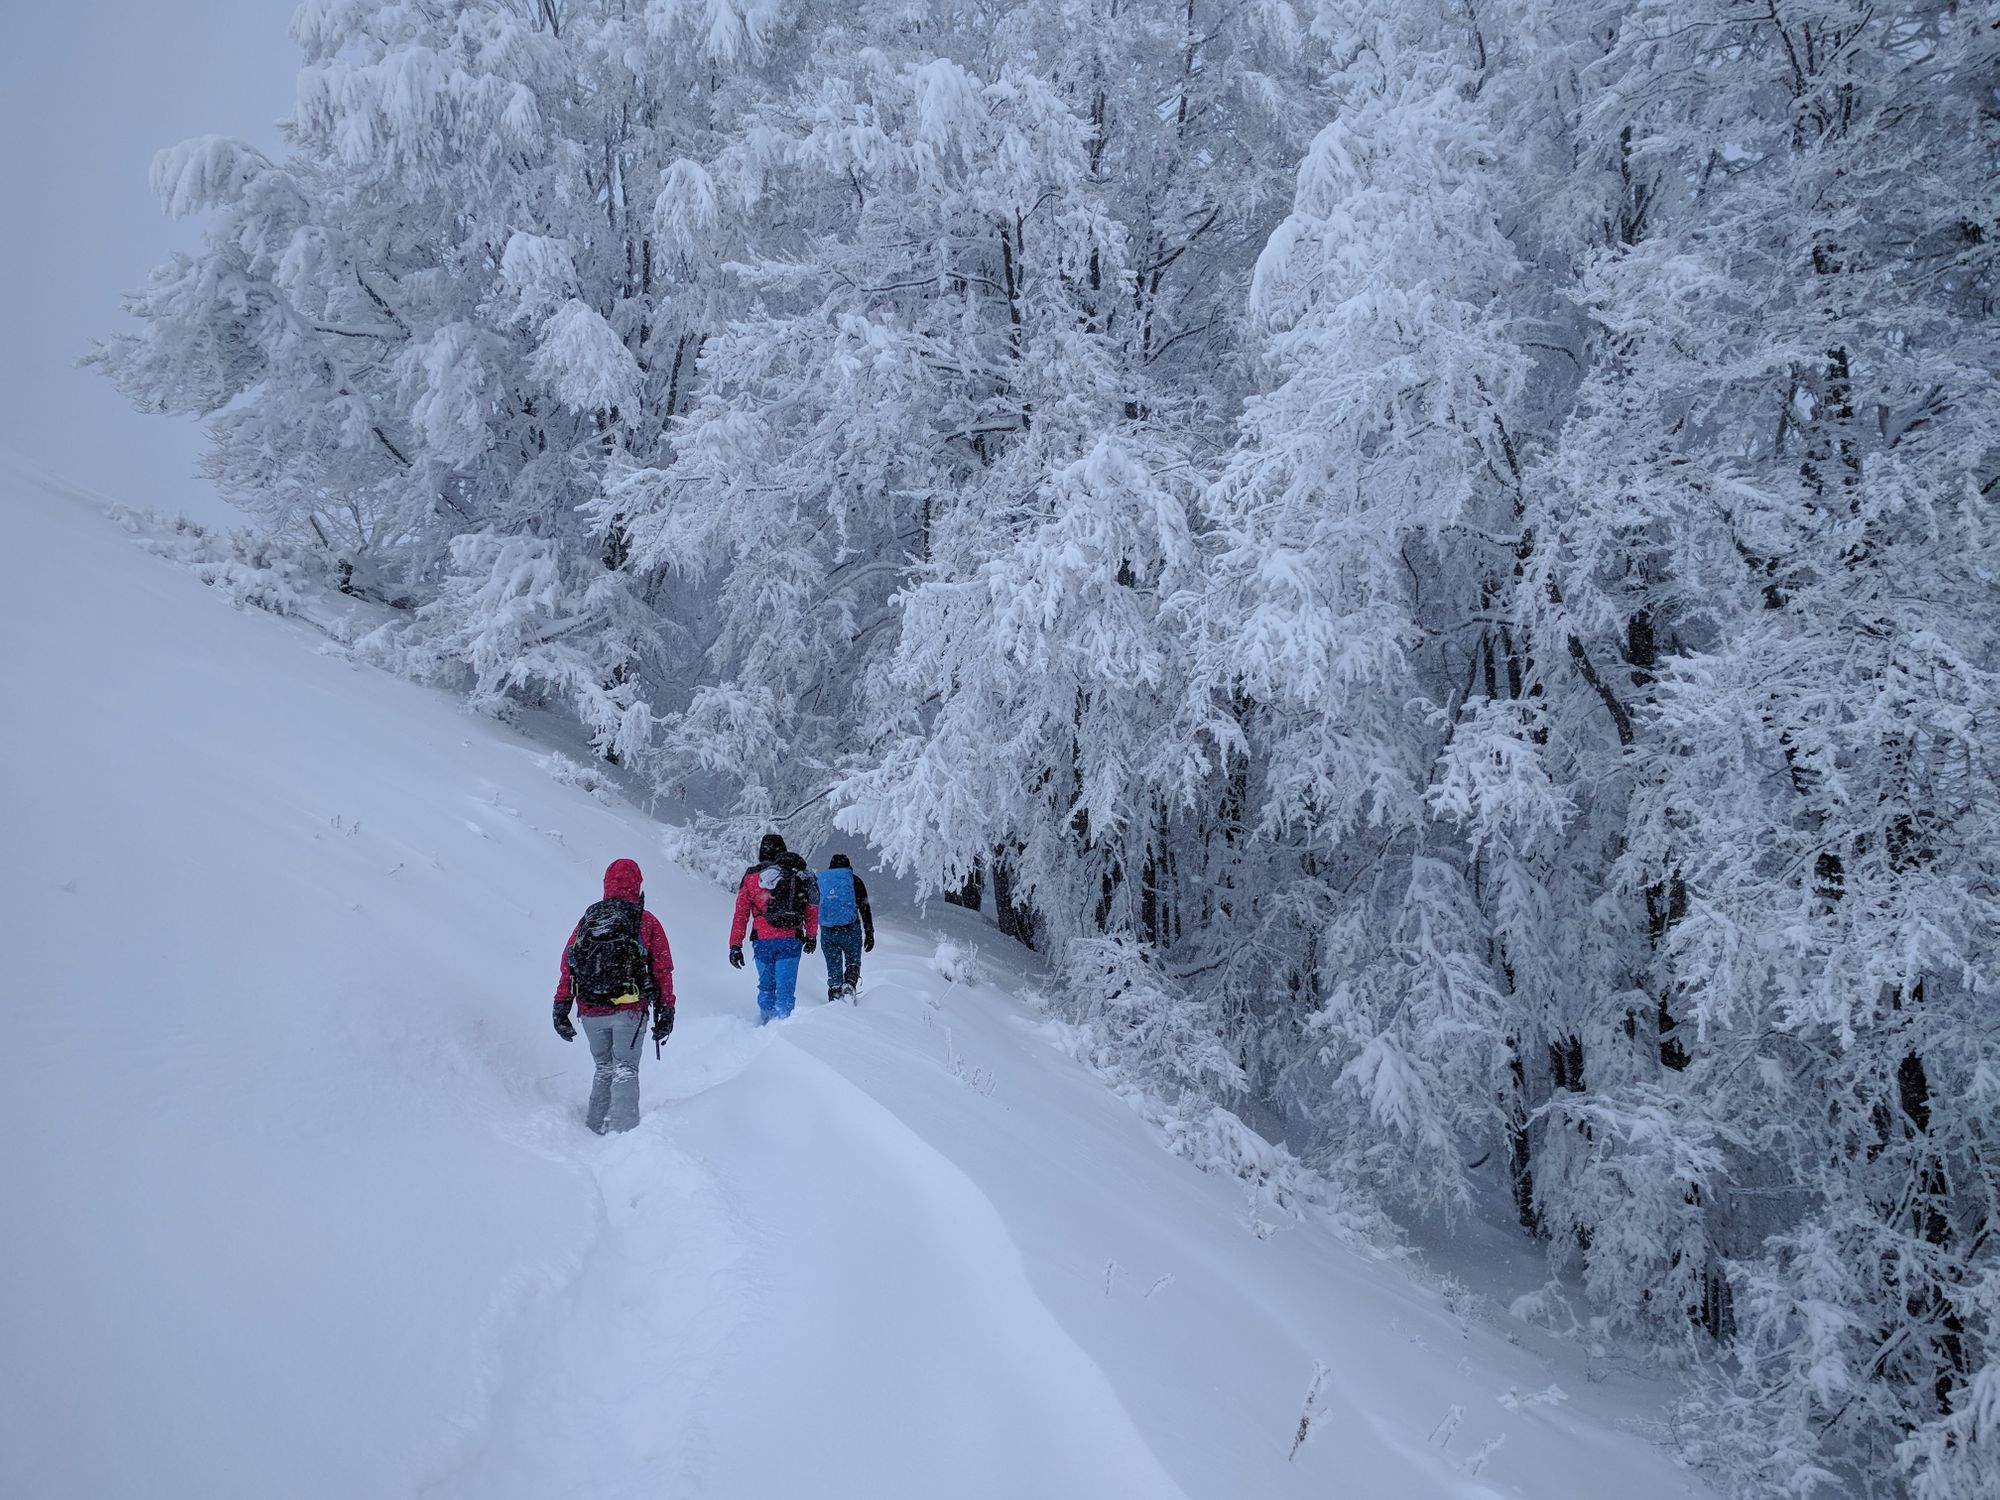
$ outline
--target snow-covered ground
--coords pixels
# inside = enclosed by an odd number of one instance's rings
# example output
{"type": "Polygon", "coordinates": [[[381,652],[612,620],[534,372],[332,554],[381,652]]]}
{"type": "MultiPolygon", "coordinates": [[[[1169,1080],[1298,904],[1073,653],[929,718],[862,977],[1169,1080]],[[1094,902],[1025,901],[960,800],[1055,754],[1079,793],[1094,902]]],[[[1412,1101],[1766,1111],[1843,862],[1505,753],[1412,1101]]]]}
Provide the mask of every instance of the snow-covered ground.
{"type": "Polygon", "coordinates": [[[808,958],[798,1017],[758,1031],[749,978],[724,964],[729,893],[666,862],[660,825],[549,778],[540,748],[432,693],[347,662],[306,624],[238,611],[188,573],[147,556],[90,505],[13,483],[0,496],[0,637],[8,643],[0,909],[8,1001],[0,1060],[0,1494],[27,1497],[868,1497],[1669,1497],[1702,1491],[1630,1428],[1662,1395],[1498,1320],[1460,1317],[1398,1266],[1248,1203],[1243,1188],[1166,1154],[1141,1119],[1053,1046],[989,943],[982,981],[948,984],[932,962],[941,935],[978,940],[968,916],[886,912],[859,1008],[824,1006],[808,958]],[[635,856],[677,954],[682,1020],[662,1062],[645,1059],[643,1124],[625,1138],[593,1138],[579,1122],[589,1057],[548,1028],[557,949],[611,857],[635,856]],[[1306,1443],[1290,1454],[1316,1361],[1327,1367],[1306,1443]]]}

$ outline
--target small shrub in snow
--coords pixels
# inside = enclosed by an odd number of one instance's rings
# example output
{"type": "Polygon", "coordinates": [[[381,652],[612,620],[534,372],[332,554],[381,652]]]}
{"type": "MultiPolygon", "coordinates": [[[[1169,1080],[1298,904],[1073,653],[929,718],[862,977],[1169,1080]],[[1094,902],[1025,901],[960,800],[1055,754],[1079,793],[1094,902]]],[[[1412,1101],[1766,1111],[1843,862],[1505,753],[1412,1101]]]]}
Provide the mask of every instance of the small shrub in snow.
{"type": "Polygon", "coordinates": [[[997,1081],[991,1069],[970,1064],[957,1049],[951,1033],[948,1029],[945,1036],[947,1052],[946,1067],[953,1077],[983,1097],[991,1097],[997,1085],[997,1081]]]}
{"type": "Polygon", "coordinates": [[[949,939],[940,939],[932,957],[932,967],[950,984],[972,985],[978,982],[979,976],[977,965],[978,949],[971,945],[961,945],[949,939]]]}
{"type": "Polygon", "coordinates": [[[1318,1413],[1320,1396],[1329,1370],[1322,1361],[1315,1360],[1313,1370],[1298,1421],[1293,1442],[1287,1456],[1290,1462],[1309,1437],[1313,1419],[1318,1413]]]}
{"type": "Polygon", "coordinates": [[[1510,1387],[1506,1393],[1496,1399],[1504,1407],[1511,1411],[1533,1406],[1555,1406],[1569,1399],[1567,1393],[1558,1385],[1552,1384],[1539,1391],[1525,1395],[1520,1394],[1517,1389],[1510,1387]]]}
{"type": "Polygon", "coordinates": [[[1428,1436],[1427,1441],[1435,1444],[1442,1449],[1448,1449],[1451,1441],[1463,1420],[1464,1412],[1463,1406],[1453,1403],[1428,1436]]]}
{"type": "Polygon", "coordinates": [[[582,764],[556,751],[539,759],[538,763],[556,783],[581,790],[601,802],[610,803],[616,788],[610,779],[594,766],[582,764]]]}
{"type": "Polygon", "coordinates": [[[281,616],[297,615],[304,608],[306,592],[317,580],[297,551],[274,538],[241,531],[217,532],[183,517],[164,518],[155,513],[120,507],[112,515],[148,552],[191,569],[205,584],[218,589],[239,608],[256,608],[281,616]]]}
{"type": "Polygon", "coordinates": [[[1459,1465],[1460,1471],[1468,1476],[1475,1477],[1480,1473],[1491,1458],[1506,1442],[1506,1433],[1500,1433],[1489,1439],[1459,1465]]]}
{"type": "Polygon", "coordinates": [[[1437,1288],[1446,1307],[1457,1323],[1462,1337],[1469,1337],[1474,1319],[1486,1310],[1487,1301],[1457,1278],[1447,1274],[1439,1278],[1437,1288]]]}
{"type": "Polygon", "coordinates": [[[1608,1352],[1605,1321],[1602,1317],[1581,1318],[1578,1313],[1561,1278],[1554,1275],[1539,1288],[1516,1298],[1509,1304],[1508,1311],[1513,1317],[1561,1336],[1580,1342],[1593,1357],[1601,1357],[1608,1352]]]}

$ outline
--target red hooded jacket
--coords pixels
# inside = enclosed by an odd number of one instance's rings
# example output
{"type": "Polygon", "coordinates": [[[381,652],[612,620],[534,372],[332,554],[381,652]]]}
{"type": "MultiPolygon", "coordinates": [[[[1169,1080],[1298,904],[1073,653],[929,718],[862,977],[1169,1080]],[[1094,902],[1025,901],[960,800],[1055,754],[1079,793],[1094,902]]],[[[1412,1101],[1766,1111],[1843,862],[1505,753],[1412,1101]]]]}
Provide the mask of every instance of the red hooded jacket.
{"type": "MultiPolygon", "coordinates": [[[[817,901],[808,905],[802,927],[780,929],[767,922],[765,914],[771,892],[762,885],[760,878],[766,868],[779,862],[775,860],[751,867],[742,878],[737,894],[730,936],[730,946],[735,947],[743,942],[746,932],[755,940],[794,938],[817,938],[819,925],[817,901]]],[[[802,861],[797,861],[799,870],[809,878],[802,861]]],[[[784,857],[796,860],[796,855],[784,857]]]]}
{"type": "MultiPolygon", "coordinates": [[[[675,1005],[672,956],[665,932],[650,910],[641,915],[640,939],[647,952],[658,991],[658,1005],[670,1011],[675,1005]]],[[[604,898],[643,903],[641,867],[628,858],[611,862],[604,875],[604,898]]],[[[573,998],[568,954],[583,926],[580,918],[563,948],[559,983],[553,999],[557,1008],[566,1014],[573,998]]],[[[577,997],[576,1002],[581,1015],[603,1016],[627,1013],[635,1007],[594,1004],[577,997]]]]}

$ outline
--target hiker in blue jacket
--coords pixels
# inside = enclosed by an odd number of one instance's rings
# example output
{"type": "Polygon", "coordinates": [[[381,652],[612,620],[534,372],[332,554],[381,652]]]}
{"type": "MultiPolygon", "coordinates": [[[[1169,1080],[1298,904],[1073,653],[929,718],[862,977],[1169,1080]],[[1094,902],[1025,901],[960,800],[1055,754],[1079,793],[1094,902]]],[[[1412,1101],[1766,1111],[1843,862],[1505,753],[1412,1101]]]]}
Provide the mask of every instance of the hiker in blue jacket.
{"type": "Polygon", "coordinates": [[[872,914],[865,885],[854,873],[848,856],[843,852],[832,855],[828,867],[819,877],[819,906],[820,940],[827,970],[829,1002],[855,998],[860,975],[862,953],[872,951],[875,941],[872,914]]]}

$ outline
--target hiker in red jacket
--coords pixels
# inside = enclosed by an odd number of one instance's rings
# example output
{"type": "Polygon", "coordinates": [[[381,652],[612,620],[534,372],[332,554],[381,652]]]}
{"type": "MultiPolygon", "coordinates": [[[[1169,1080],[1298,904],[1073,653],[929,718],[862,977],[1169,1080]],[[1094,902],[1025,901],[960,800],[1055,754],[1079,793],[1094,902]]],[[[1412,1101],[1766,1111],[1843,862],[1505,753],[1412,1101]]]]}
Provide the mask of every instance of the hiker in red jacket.
{"type": "Polygon", "coordinates": [[[816,880],[802,858],[788,850],[782,836],[774,832],[762,836],[757,863],[746,871],[739,885],[730,937],[729,960],[734,968],[744,967],[743,941],[747,930],[751,940],[758,976],[759,1025],[791,1015],[795,1005],[797,972],[802,953],[814,952],[818,934],[818,893],[816,880]]]}
{"type": "Polygon", "coordinates": [[[644,909],[641,868],[631,859],[618,859],[606,869],[603,900],[588,908],[565,944],[553,1011],[554,1029],[567,1042],[577,1035],[569,1016],[574,1001],[596,1063],[586,1122],[595,1133],[629,1130],[638,1123],[638,1052],[650,1009],[656,1046],[671,1034],[674,1022],[673,962],[665,932],[652,913],[644,909]]]}

